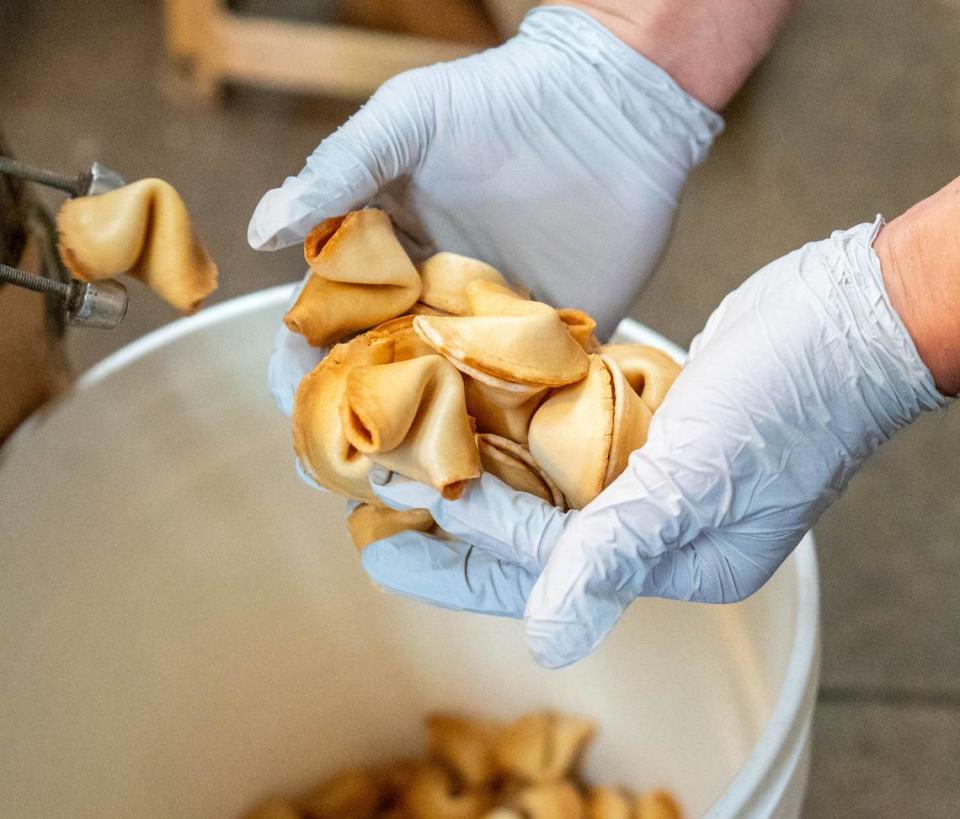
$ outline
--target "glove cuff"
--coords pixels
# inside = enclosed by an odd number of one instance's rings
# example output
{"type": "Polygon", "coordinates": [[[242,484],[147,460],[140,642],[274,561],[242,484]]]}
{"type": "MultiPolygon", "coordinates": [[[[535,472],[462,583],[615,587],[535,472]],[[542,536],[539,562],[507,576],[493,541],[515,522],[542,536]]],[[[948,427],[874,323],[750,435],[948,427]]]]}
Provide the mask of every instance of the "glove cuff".
{"type": "Polygon", "coordinates": [[[519,30],[520,37],[560,48],[570,55],[588,63],[610,77],[621,96],[625,87],[648,101],[642,108],[643,114],[649,114],[650,102],[654,104],[664,129],[673,136],[684,136],[688,152],[684,159],[689,169],[704,160],[714,139],[724,128],[724,119],[681,88],[668,73],[626,43],[586,12],[565,6],[537,6],[527,13],[519,30]]]}
{"type": "Polygon", "coordinates": [[[871,403],[877,418],[885,411],[889,435],[913,421],[923,412],[945,407],[946,399],[936,388],[932,373],[923,361],[909,332],[893,305],[885,286],[878,257],[872,244],[884,222],[879,214],[872,223],[865,223],[845,231],[835,231],[829,240],[842,262],[842,269],[835,271],[835,282],[849,307],[849,316],[864,343],[856,352],[862,369],[874,386],[874,395],[865,394],[863,398],[871,403]]]}

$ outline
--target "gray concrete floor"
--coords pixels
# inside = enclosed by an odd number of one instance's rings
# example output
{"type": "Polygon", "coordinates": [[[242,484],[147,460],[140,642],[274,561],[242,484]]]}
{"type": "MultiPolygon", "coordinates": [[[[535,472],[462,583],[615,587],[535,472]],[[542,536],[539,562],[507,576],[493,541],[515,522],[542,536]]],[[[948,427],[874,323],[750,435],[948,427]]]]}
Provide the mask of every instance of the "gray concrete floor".
{"type": "MultiPolygon", "coordinates": [[[[686,344],[724,294],[762,264],[807,241],[884,213],[892,217],[960,171],[960,97],[957,93],[960,13],[936,0],[807,0],[773,52],[726,114],[729,125],[704,167],[691,179],[667,258],[633,315],[686,344]]],[[[926,417],[887,447],[854,482],[846,498],[825,516],[817,531],[823,591],[824,639],[823,687],[817,717],[808,817],[960,817],[960,562],[960,492],[960,415],[926,417]]],[[[32,3],[0,3],[0,122],[23,158],[68,170],[97,158],[132,177],[163,176],[178,186],[195,215],[198,230],[223,271],[217,301],[298,277],[302,266],[298,250],[260,255],[246,248],[246,222],[261,193],[300,167],[303,156],[356,106],[356,101],[312,100],[245,89],[231,89],[220,108],[206,109],[183,103],[181,82],[163,65],[158,0],[38,0],[32,3]]],[[[126,323],[114,333],[75,331],[69,345],[78,370],[175,315],[136,287],[126,323]]]]}

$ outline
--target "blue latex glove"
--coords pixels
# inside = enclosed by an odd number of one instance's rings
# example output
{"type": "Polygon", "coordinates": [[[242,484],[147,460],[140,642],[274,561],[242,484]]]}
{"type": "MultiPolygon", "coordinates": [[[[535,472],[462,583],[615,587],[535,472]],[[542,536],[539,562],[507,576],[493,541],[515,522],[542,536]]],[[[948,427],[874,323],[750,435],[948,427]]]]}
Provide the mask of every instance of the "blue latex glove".
{"type": "MultiPolygon", "coordinates": [[[[601,337],[613,331],[654,269],[668,238],[679,194],[691,168],[703,159],[723,120],[685,93],[670,77],[586,14],[568,7],[541,7],[529,12],[518,35],[502,46],[468,58],[407,72],[387,82],[345,125],[318,146],[301,172],[264,196],[250,222],[247,239],[255,249],[274,249],[297,243],[321,220],[370,203],[383,208],[391,217],[415,260],[442,249],[484,260],[549,304],[582,308],[598,320],[601,337]]],[[[288,412],[297,383],[324,355],[281,327],[270,372],[270,385],[281,407],[288,412]]]]}
{"type": "Polygon", "coordinates": [[[627,470],[583,510],[563,513],[532,496],[515,492],[488,474],[472,484],[459,501],[446,501],[430,488],[396,477],[373,488],[392,507],[427,507],[441,527],[462,542],[446,542],[410,531],[370,545],[363,553],[363,565],[375,582],[396,592],[449,607],[525,618],[529,645],[537,661],[554,668],[576,661],[596,647],[636,597],[653,596],[718,603],[742,600],[762,586],[877,447],[923,412],[945,403],[887,295],[871,243],[880,219],[806,246],[763,268],[724,300],[693,344],[688,364],[654,417],[647,444],[631,456],[627,470]]]}

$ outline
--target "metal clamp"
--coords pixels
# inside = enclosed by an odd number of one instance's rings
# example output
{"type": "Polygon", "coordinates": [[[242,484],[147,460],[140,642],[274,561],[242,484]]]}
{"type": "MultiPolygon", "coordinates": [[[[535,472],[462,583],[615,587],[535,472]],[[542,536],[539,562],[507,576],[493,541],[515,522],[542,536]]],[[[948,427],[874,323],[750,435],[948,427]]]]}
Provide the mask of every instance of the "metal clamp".
{"type": "Polygon", "coordinates": [[[122,187],[125,183],[120,174],[96,162],[87,170],[73,176],[67,175],[28,165],[17,160],[0,156],[0,173],[21,178],[64,191],[74,197],[102,194],[122,187]]]}
{"type": "Polygon", "coordinates": [[[0,282],[5,282],[37,292],[52,295],[61,299],[64,303],[68,321],[72,324],[93,328],[112,329],[119,325],[126,313],[128,302],[127,290],[123,284],[110,279],[93,282],[82,282],[74,279],[68,283],[37,276],[4,264],[0,264],[0,282]]]}

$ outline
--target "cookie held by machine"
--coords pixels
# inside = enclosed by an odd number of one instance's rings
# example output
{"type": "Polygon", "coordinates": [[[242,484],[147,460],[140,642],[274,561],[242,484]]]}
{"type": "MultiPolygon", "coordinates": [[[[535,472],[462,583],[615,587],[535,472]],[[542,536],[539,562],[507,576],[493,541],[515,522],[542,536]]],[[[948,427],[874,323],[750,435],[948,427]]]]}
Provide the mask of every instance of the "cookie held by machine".
{"type": "Polygon", "coordinates": [[[302,335],[314,346],[325,346],[338,342],[351,333],[367,329],[404,313],[417,302],[421,289],[420,276],[396,237],[388,216],[379,209],[364,209],[326,220],[315,227],[304,242],[304,256],[312,273],[296,301],[283,318],[289,329],[302,335]]]}
{"type": "Polygon", "coordinates": [[[185,314],[193,313],[216,288],[218,275],[217,267],[199,242],[182,199],[170,184],[160,179],[144,179],[103,194],[70,199],[63,204],[57,216],[60,256],[72,275],[86,281],[112,278],[124,273],[140,280],[177,310],[185,314]]]}

